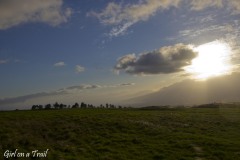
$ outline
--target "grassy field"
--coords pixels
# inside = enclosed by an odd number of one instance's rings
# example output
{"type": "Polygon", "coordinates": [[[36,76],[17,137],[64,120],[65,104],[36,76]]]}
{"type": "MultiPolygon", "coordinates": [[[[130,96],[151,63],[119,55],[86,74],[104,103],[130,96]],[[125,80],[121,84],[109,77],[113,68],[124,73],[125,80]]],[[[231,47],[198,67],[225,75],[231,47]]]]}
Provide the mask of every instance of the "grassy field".
{"type": "MultiPolygon", "coordinates": [[[[159,160],[163,159],[176,160],[236,160],[240,159],[240,108],[228,108],[223,106],[219,108],[190,108],[149,110],[131,109],[73,109],[53,110],[31,111],[18,111],[0,112],[0,147],[1,159],[4,159],[4,154],[8,150],[13,152],[18,148],[17,152],[26,153],[37,150],[39,153],[48,149],[47,158],[34,158],[38,159],[71,160],[97,159],[102,160],[132,160],[136,159],[143,160],[159,160]]],[[[27,159],[35,159],[31,157],[27,159]]]]}

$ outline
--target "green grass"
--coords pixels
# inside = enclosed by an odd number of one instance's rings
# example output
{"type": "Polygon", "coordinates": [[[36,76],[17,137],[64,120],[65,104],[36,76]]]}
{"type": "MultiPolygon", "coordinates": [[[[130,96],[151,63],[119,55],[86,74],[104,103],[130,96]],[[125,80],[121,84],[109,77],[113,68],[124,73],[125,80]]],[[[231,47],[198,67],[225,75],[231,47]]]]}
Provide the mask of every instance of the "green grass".
{"type": "Polygon", "coordinates": [[[0,112],[0,149],[1,159],[5,159],[3,155],[6,150],[14,151],[16,148],[20,152],[28,152],[35,150],[43,151],[49,149],[48,155],[46,159],[71,160],[97,159],[102,160],[131,160],[135,159],[144,160],[159,160],[163,159],[176,160],[235,160],[240,159],[240,108],[233,108],[222,107],[220,108],[191,108],[150,110],[128,109],[76,109],[54,110],[30,111],[22,111],[0,112]]]}

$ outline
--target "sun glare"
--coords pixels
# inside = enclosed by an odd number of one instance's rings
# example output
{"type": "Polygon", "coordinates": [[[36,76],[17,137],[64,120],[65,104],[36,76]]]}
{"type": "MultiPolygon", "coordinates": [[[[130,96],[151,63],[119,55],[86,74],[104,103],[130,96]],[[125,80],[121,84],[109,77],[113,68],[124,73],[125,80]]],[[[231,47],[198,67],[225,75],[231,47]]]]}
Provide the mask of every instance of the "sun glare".
{"type": "Polygon", "coordinates": [[[193,75],[195,79],[203,80],[212,77],[222,75],[229,73],[232,67],[231,66],[230,60],[231,56],[231,49],[229,45],[227,43],[219,41],[216,41],[204,44],[203,44],[193,49],[197,52],[198,52],[198,56],[194,59],[192,60],[192,64],[189,66],[185,68],[185,70],[193,75]]]}

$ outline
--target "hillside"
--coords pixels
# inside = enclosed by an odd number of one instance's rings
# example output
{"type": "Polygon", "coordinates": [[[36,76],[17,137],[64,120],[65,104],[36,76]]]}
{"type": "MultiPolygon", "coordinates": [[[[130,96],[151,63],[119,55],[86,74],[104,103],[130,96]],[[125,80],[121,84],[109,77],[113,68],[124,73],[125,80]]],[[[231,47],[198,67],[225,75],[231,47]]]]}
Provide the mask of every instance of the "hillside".
{"type": "Polygon", "coordinates": [[[216,77],[202,81],[190,80],[186,80],[182,81],[161,89],[159,91],[146,95],[129,100],[138,105],[192,105],[196,105],[215,102],[235,102],[240,101],[240,87],[239,83],[240,75],[239,73],[233,73],[230,75],[216,77]]]}
{"type": "Polygon", "coordinates": [[[26,153],[38,150],[38,152],[47,152],[47,158],[41,159],[59,159],[63,160],[86,159],[93,159],[108,160],[117,159],[122,160],[133,159],[140,159],[144,160],[151,159],[155,160],[166,159],[192,159],[233,160],[240,159],[240,126],[240,107],[230,108],[223,106],[220,108],[182,108],[150,110],[128,109],[73,109],[53,110],[31,111],[18,111],[0,112],[0,121],[1,125],[0,134],[0,151],[2,159],[7,150],[13,152],[18,148],[17,152],[26,153]]]}

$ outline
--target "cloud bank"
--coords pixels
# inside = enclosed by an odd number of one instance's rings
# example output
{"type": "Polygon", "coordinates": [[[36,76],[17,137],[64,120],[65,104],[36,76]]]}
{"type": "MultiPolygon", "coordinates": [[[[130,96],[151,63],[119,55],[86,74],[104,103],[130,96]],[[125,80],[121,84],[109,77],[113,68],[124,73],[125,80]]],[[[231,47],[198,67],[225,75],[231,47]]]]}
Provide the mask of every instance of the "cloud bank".
{"type": "MultiPolygon", "coordinates": [[[[88,90],[92,90],[102,88],[122,87],[129,87],[135,85],[135,83],[123,83],[121,84],[111,85],[107,85],[89,84],[83,84],[71,86],[61,89],[55,91],[47,92],[43,92],[30,94],[22,96],[7,98],[0,99],[0,110],[2,109],[9,109],[7,108],[6,106],[19,103],[22,103],[39,98],[48,97],[52,97],[66,95],[84,91],[88,90]]],[[[13,107],[11,107],[10,109],[13,109],[13,107]]]]}
{"type": "Polygon", "coordinates": [[[46,23],[53,26],[56,26],[62,23],[67,22],[68,18],[70,17],[72,12],[70,8],[64,8],[62,7],[63,3],[63,0],[40,0],[42,1],[36,0],[1,0],[0,3],[0,29],[7,29],[14,26],[25,23],[30,22],[41,22],[46,23]]]}
{"type": "Polygon", "coordinates": [[[65,91],[54,91],[52,92],[45,92],[37,93],[21,96],[10,98],[0,99],[0,106],[6,105],[8,104],[21,103],[31,99],[39,98],[43,97],[52,96],[64,95],[68,93],[65,91]]]}
{"type": "Polygon", "coordinates": [[[132,74],[165,74],[178,72],[183,70],[182,68],[191,64],[191,60],[195,58],[197,54],[193,49],[191,46],[182,44],[177,44],[173,46],[168,46],[160,48],[160,49],[145,53],[143,53],[137,56],[134,54],[129,54],[122,57],[118,59],[117,63],[114,68],[117,72],[121,71],[122,70],[127,73],[132,74]]]}

